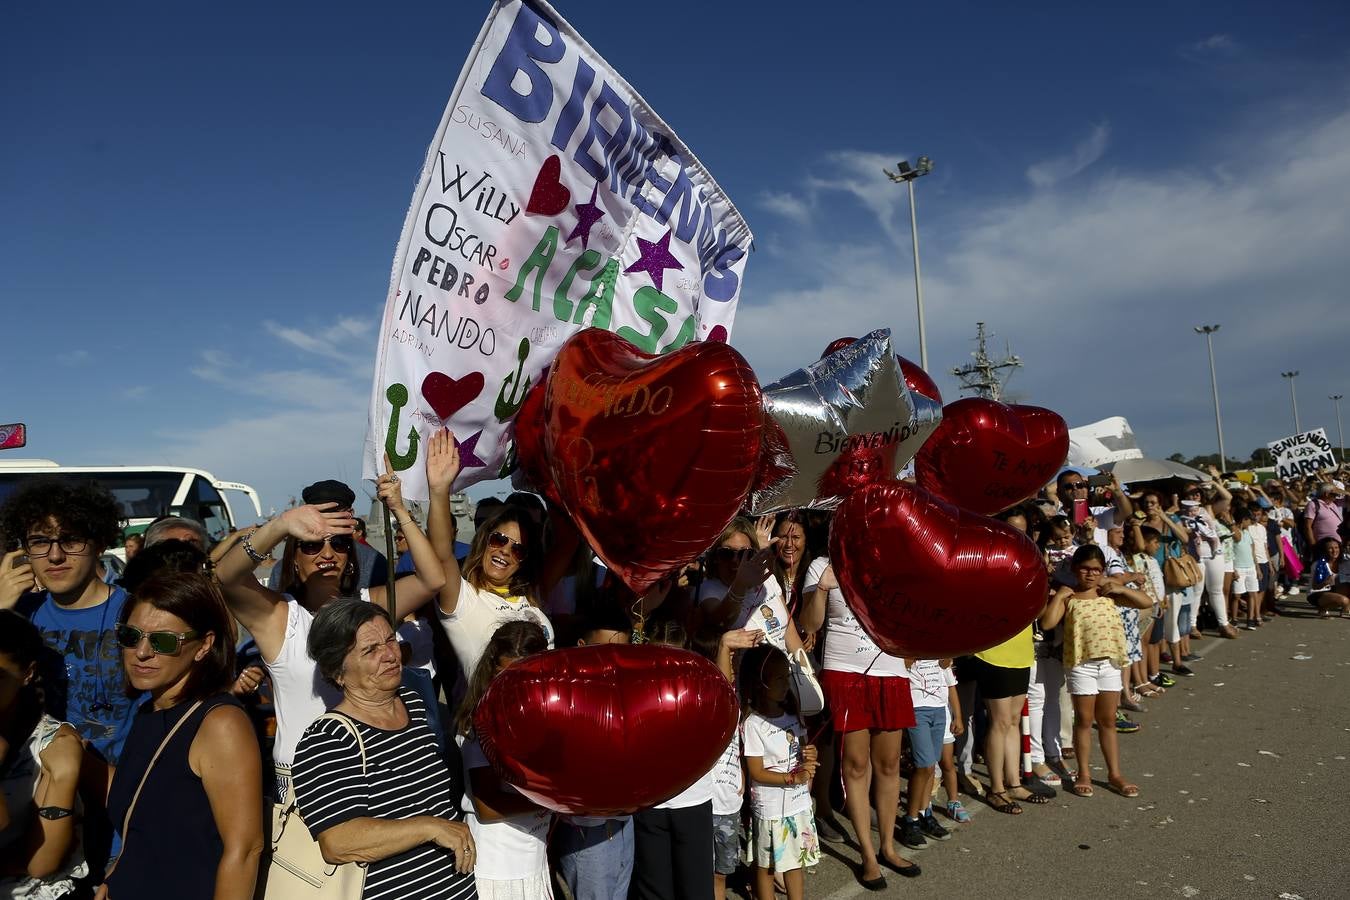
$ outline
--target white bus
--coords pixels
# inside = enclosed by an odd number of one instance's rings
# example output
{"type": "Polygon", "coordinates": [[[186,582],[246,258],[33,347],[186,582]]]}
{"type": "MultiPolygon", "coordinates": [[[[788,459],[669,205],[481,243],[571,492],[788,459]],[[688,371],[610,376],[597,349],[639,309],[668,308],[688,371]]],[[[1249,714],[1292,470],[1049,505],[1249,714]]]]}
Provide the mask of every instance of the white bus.
{"type": "MultiPolygon", "coordinates": [[[[27,479],[38,476],[93,480],[110,490],[119,502],[126,521],[124,535],[140,533],[154,520],[163,515],[176,515],[200,521],[214,540],[221,538],[240,521],[224,492],[240,492],[248,497],[254,517],[262,519],[259,496],[255,489],[246,484],[218,480],[210,473],[199,469],[173,466],[62,466],[51,460],[0,460],[0,502],[4,502],[27,479]]],[[[109,548],[120,559],[124,559],[124,551],[120,548],[109,548]]]]}

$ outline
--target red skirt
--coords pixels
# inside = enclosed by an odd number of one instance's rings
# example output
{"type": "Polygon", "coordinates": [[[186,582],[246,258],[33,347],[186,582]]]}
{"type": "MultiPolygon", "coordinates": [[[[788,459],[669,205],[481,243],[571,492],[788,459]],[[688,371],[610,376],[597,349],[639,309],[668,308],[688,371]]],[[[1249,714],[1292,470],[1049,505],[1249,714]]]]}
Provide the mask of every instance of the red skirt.
{"type": "Polygon", "coordinates": [[[916,721],[908,679],[895,676],[877,676],[831,670],[823,670],[819,676],[831,715],[834,731],[841,733],[863,730],[876,731],[898,731],[915,725],[916,721]]]}

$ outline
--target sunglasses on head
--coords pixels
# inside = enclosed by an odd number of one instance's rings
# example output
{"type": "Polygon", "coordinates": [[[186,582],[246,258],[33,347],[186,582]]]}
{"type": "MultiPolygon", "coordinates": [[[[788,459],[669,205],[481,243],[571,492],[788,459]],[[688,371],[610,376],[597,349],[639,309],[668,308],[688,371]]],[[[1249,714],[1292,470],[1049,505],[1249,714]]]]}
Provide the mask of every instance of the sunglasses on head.
{"type": "Polygon", "coordinates": [[[143,638],[147,639],[152,652],[159,655],[177,655],[184,641],[195,639],[200,636],[195,631],[181,632],[160,631],[146,632],[128,624],[119,624],[115,630],[116,641],[125,649],[135,649],[143,638]]]}
{"type": "Polygon", "coordinates": [[[334,552],[344,554],[350,553],[353,547],[353,539],[347,535],[336,535],[320,540],[304,540],[297,543],[298,550],[305,555],[309,556],[318,555],[326,542],[334,552]]]}
{"type": "Polygon", "coordinates": [[[489,534],[487,543],[490,548],[495,549],[510,548],[511,553],[518,562],[523,561],[528,554],[525,545],[521,542],[512,540],[509,536],[499,531],[494,531],[489,534]]]}

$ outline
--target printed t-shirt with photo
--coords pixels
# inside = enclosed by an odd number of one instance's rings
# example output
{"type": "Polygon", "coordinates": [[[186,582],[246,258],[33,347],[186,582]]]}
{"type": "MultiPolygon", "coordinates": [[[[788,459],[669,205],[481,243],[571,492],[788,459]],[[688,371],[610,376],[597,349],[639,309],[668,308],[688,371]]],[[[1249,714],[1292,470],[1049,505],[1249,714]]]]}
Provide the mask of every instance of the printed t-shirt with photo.
{"type": "MultiPolygon", "coordinates": [[[[806,731],[796,716],[788,712],[770,719],[753,712],[745,718],[742,728],[743,755],[747,758],[761,758],[764,768],[770,772],[787,774],[803,766],[803,748],[806,743],[806,731]]],[[[752,809],[756,818],[771,820],[783,819],[811,810],[812,802],[809,783],[779,786],[758,784],[751,780],[752,809]]]]}
{"type": "MultiPolygon", "coordinates": [[[[763,630],[766,642],[787,652],[786,638],[789,619],[782,592],[776,578],[770,575],[763,583],[747,591],[731,629],[763,630]]],[[[716,605],[726,598],[730,589],[718,579],[708,577],[699,588],[699,605],[716,605]]]]}

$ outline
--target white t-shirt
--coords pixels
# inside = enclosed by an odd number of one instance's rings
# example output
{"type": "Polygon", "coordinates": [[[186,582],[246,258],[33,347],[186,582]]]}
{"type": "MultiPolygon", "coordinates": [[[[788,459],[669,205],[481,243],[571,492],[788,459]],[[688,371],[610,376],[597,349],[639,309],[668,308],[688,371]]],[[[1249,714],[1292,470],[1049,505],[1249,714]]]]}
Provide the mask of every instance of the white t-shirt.
{"type": "Polygon", "coordinates": [[[740,813],[743,803],[744,784],[741,754],[740,728],[733,731],[732,737],[722,755],[712,768],[713,782],[713,805],[712,810],[714,815],[735,815],[740,813]]]}
{"type": "Polygon", "coordinates": [[[913,705],[917,708],[945,708],[948,703],[948,688],[957,686],[957,680],[951,666],[945,669],[941,667],[938,660],[930,659],[920,659],[907,669],[913,705]]]}
{"type": "MultiPolygon", "coordinates": [[[[551,814],[546,808],[488,823],[479,821],[470,795],[471,789],[470,770],[490,766],[476,738],[467,739],[460,735],[466,790],[462,805],[475,845],[474,877],[495,881],[509,881],[533,877],[548,871],[547,843],[551,814]]],[[[503,785],[507,791],[515,791],[511,785],[503,785]]]]}
{"type": "Polygon", "coordinates": [[[682,809],[698,806],[711,800],[714,793],[714,780],[716,765],[682,792],[669,800],[656,805],[655,809],[682,809]]]}
{"type": "MultiPolygon", "coordinates": [[[[906,677],[906,671],[903,659],[882,652],[867,634],[850,609],[841,591],[837,587],[827,593],[826,624],[822,657],[822,668],[828,670],[866,674],[881,677],[906,677]]],[[[819,557],[810,564],[803,589],[803,598],[807,597],[814,592],[829,561],[826,557],[819,557]]]]}
{"type": "Polygon", "coordinates": [[[1246,529],[1252,535],[1252,550],[1254,561],[1258,565],[1270,563],[1268,544],[1268,534],[1265,526],[1258,524],[1253,524],[1246,529]]]}
{"type": "MultiPolygon", "coordinates": [[[[736,619],[731,628],[736,629],[752,629],[765,631],[765,641],[787,652],[786,638],[789,618],[781,589],[776,578],[771,574],[762,584],[747,591],[736,619]]],[[[724,600],[729,592],[729,587],[715,578],[707,578],[700,586],[698,598],[701,605],[714,605],[724,600]]]]}
{"type": "Polygon", "coordinates": [[[275,764],[288,767],[292,765],[297,745],[306,728],[318,717],[343,700],[342,691],[322,680],[315,662],[307,653],[307,640],[315,616],[287,594],[288,618],[281,648],[275,660],[264,660],[271,678],[276,727],[273,751],[275,764]]]}
{"type": "MultiPolygon", "coordinates": [[[[805,730],[796,716],[788,713],[769,719],[753,712],[745,720],[742,726],[743,755],[747,758],[761,758],[765,770],[776,773],[788,773],[803,766],[803,748],[806,742],[805,730]]],[[[751,781],[752,810],[756,818],[774,820],[793,816],[811,810],[810,783],[780,786],[759,784],[751,781]]]]}
{"type": "Polygon", "coordinates": [[[490,590],[480,590],[461,577],[461,585],[455,612],[447,616],[437,605],[438,617],[450,641],[466,679],[471,678],[478,661],[498,627],[507,622],[521,620],[533,620],[543,628],[550,649],[554,648],[554,631],[546,614],[524,598],[501,596],[490,590]]]}

